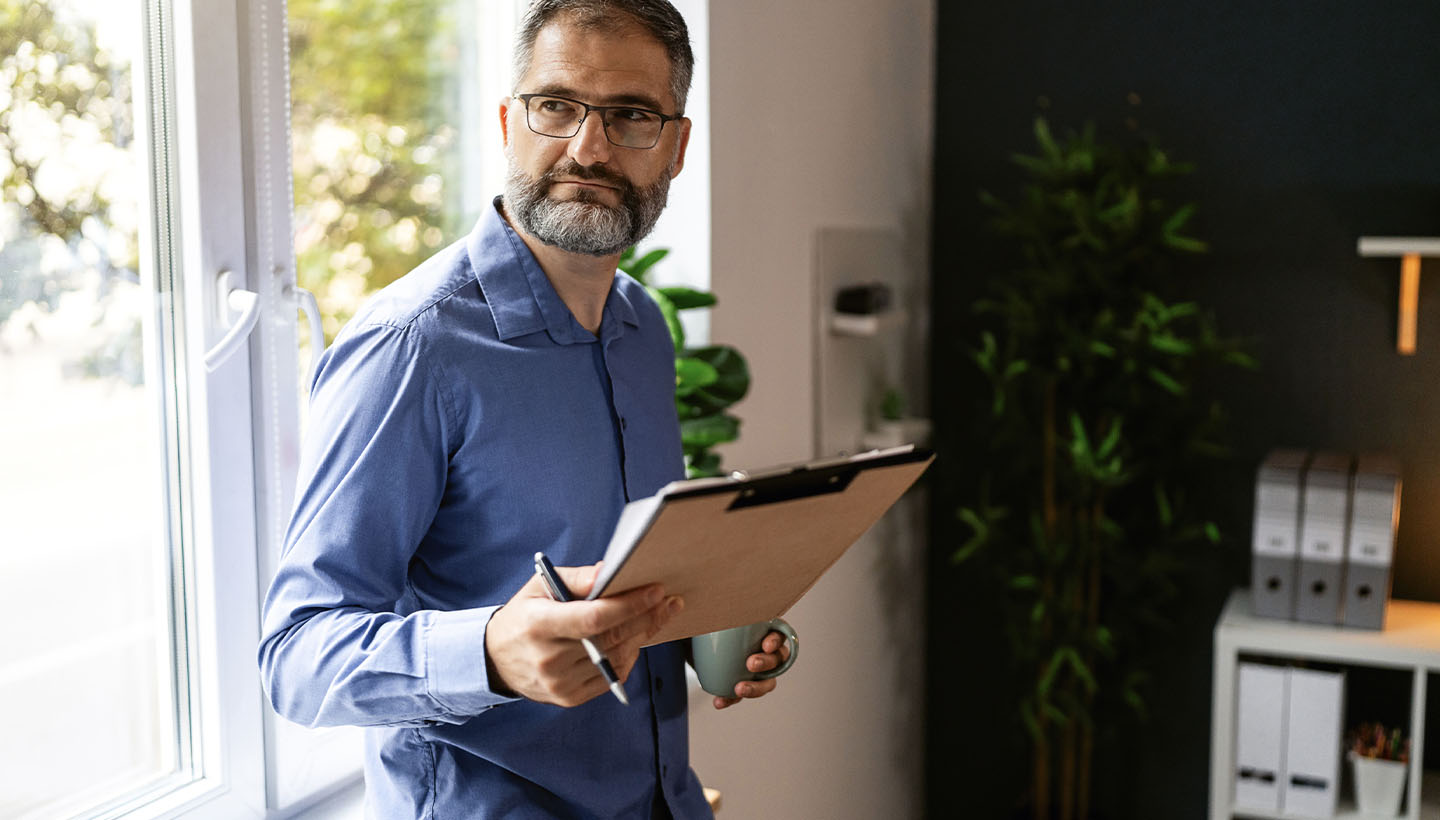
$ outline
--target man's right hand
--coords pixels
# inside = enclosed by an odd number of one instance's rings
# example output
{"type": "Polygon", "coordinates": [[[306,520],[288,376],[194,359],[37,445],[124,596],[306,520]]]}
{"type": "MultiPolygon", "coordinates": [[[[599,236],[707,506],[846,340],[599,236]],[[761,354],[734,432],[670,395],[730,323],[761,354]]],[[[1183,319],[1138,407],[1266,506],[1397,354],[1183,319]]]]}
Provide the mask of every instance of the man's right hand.
{"type": "Polygon", "coordinates": [[[610,661],[621,681],[625,681],[638,658],[640,648],[683,608],[683,601],[675,596],[666,597],[657,583],[593,601],[578,600],[589,594],[598,573],[598,565],[584,567],[556,567],[558,574],[577,600],[567,603],[551,601],[539,576],[533,576],[512,598],[492,615],[485,634],[485,652],[493,689],[499,692],[505,690],[528,699],[567,707],[578,705],[606,692],[608,687],[600,671],[591,663],[579,639],[589,636],[610,661]]]}

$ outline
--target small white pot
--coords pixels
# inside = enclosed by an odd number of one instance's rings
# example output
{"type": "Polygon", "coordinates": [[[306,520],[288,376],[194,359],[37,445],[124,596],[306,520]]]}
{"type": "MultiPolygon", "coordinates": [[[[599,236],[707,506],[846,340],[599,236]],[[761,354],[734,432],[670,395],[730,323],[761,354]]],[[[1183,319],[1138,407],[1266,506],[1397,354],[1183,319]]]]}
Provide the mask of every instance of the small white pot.
{"type": "Polygon", "coordinates": [[[929,442],[931,425],[928,418],[907,417],[899,420],[880,420],[875,423],[875,429],[866,432],[862,435],[861,444],[862,449],[882,449],[908,444],[914,444],[918,446],[926,446],[929,442]]]}
{"type": "Polygon", "coordinates": [[[1357,807],[1360,813],[1367,816],[1390,818],[1398,816],[1405,784],[1407,764],[1403,762],[1362,757],[1350,751],[1349,755],[1354,768],[1357,807]]]}

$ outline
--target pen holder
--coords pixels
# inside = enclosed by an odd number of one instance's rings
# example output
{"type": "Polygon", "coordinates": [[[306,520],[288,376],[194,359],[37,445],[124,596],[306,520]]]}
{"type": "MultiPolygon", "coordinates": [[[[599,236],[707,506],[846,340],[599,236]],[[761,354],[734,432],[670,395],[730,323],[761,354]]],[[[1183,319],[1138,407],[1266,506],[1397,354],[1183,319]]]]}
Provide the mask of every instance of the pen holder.
{"type": "Polygon", "coordinates": [[[1404,790],[1407,765],[1404,761],[1369,758],[1357,755],[1353,751],[1348,754],[1353,764],[1357,806],[1361,814],[1377,818],[1398,816],[1404,790]]]}

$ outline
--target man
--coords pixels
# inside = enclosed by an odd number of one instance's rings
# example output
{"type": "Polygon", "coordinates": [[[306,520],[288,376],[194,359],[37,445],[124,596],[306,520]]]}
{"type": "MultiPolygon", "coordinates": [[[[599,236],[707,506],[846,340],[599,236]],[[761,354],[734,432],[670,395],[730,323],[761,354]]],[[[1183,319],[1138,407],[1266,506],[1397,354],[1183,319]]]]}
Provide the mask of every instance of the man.
{"type": "MultiPolygon", "coordinates": [[[[315,381],[298,497],[281,564],[265,605],[260,663],[272,704],[280,714],[303,725],[367,725],[367,811],[374,818],[581,817],[709,817],[697,778],[689,769],[683,649],[673,644],[639,648],[685,604],[654,585],[598,601],[551,602],[532,572],[532,554],[546,550],[577,597],[586,595],[621,507],[683,476],[674,390],[673,350],[661,314],[636,282],[615,272],[618,254],[649,232],[683,163],[691,123],[681,115],[693,63],[684,21],[665,0],[538,0],[518,36],[514,90],[498,112],[511,171],[505,194],[467,236],[380,293],[356,316],[327,352],[315,381]],[[623,679],[630,707],[617,702],[578,640],[592,636],[623,679]]],[[[772,635],[749,667],[768,670],[779,662],[779,635],[772,635]]],[[[771,691],[774,681],[739,684],[734,699],[716,699],[717,708],[771,691]]]]}

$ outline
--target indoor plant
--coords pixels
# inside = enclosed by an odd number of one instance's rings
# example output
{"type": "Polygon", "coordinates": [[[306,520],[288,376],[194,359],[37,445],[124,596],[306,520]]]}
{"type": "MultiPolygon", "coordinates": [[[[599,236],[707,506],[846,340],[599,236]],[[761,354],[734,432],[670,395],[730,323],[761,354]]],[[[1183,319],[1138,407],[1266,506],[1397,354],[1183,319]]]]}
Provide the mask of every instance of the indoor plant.
{"type": "Polygon", "coordinates": [[[679,311],[712,307],[717,301],[713,294],[686,287],[655,287],[647,283],[650,268],[668,254],[668,249],[655,249],[640,255],[633,246],[622,253],[618,267],[644,285],[661,310],[669,329],[676,354],[676,402],[688,478],[718,475],[721,458],[711,448],[738,438],[740,420],[728,412],[729,407],[745,397],[750,381],[747,363],[737,349],[727,345],[687,346],[684,329],[679,319],[679,311]]]}
{"type": "Polygon", "coordinates": [[[1114,702],[1142,712],[1148,647],[1178,580],[1205,554],[1192,548],[1221,540],[1200,497],[1225,450],[1222,408],[1211,397],[1211,378],[1226,367],[1254,365],[1235,343],[1222,338],[1201,306],[1178,298],[1177,261],[1206,249],[1185,231],[1195,207],[1168,201],[1170,184],[1188,171],[1148,140],[1100,141],[1093,126],[1055,138],[1042,118],[1033,129],[1039,153],[1013,157],[1026,178],[1020,196],[1008,200],[981,194],[994,216],[991,227],[1015,258],[1015,270],[995,278],[992,294],[974,304],[979,327],[971,358],[990,388],[976,418],[965,420],[973,435],[975,490],[958,513],[970,537],[953,552],[953,560],[989,574],[1005,591],[1004,623],[1021,687],[1014,706],[1030,742],[1030,806],[1036,819],[1088,817],[1096,710],[1114,702]]]}

